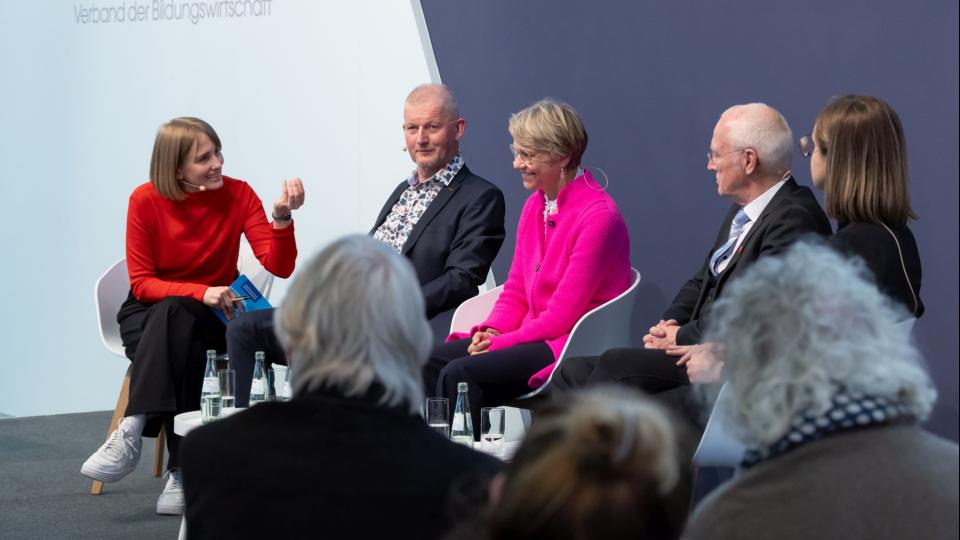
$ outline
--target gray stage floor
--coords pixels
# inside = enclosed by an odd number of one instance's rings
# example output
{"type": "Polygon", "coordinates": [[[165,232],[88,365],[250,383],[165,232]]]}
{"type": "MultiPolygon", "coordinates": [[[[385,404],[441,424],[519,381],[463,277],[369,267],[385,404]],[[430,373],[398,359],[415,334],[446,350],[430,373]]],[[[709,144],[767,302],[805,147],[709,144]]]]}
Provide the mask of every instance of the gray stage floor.
{"type": "Polygon", "coordinates": [[[144,450],[138,469],[118,483],[105,484],[101,496],[90,496],[91,481],[80,474],[79,469],[84,460],[103,442],[112,411],[50,416],[0,419],[0,539],[117,538],[177,538],[180,524],[180,517],[156,515],[155,510],[156,501],[163,487],[162,479],[152,477],[151,470],[154,452],[154,439],[144,439],[144,450]]]}

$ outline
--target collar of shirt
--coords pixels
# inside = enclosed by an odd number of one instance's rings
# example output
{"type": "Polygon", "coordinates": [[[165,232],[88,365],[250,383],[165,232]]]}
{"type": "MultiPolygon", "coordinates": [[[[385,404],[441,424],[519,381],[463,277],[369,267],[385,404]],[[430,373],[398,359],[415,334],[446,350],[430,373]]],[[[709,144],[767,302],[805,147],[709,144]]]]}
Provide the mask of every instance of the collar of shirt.
{"type": "MultiPolygon", "coordinates": [[[[448,164],[432,176],[423,181],[424,184],[433,181],[439,182],[445,186],[448,186],[464,165],[463,157],[458,153],[448,164]]],[[[413,186],[418,184],[418,173],[415,169],[410,176],[405,180],[409,185],[413,186]]]]}
{"type": "Polygon", "coordinates": [[[785,178],[780,181],[771,187],[761,195],[748,204],[743,207],[744,211],[750,219],[751,224],[755,222],[760,216],[765,208],[785,182],[785,178]]]}

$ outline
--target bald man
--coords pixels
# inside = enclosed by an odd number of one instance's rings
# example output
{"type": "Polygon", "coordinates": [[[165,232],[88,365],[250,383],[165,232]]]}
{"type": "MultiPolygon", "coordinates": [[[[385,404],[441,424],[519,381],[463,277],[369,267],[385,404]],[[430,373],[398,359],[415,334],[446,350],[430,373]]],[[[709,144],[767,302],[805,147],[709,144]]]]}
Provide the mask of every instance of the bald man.
{"type": "MultiPolygon", "coordinates": [[[[566,359],[552,381],[553,390],[561,392],[589,384],[617,382],[639,388],[651,394],[665,393],[698,382],[711,382],[717,378],[722,363],[708,348],[700,345],[707,325],[712,304],[722,293],[724,285],[761,257],[779,254],[794,241],[809,235],[829,236],[832,231],[829,221],[810,189],[798,185],[789,173],[794,143],[791,129],[780,113],[765,104],[755,103],[731,107],[722,114],[714,129],[707,158],[707,169],[715,174],[717,193],[733,202],[699,271],[683,285],[661,319],[643,338],[644,349],[613,349],[598,357],[566,359]]],[[[675,399],[683,400],[684,393],[677,393],[675,399]]]]}
{"type": "MultiPolygon", "coordinates": [[[[374,239],[384,243],[409,260],[414,266],[425,300],[426,313],[436,340],[442,341],[448,333],[453,310],[465,300],[477,294],[504,240],[505,203],[502,193],[496,186],[471,172],[460,155],[460,144],[466,125],[451,90],[441,84],[425,84],[415,88],[405,99],[403,129],[407,151],[417,168],[396,187],[385,203],[370,233],[374,239]]],[[[227,327],[227,342],[230,359],[236,370],[238,407],[247,404],[255,351],[265,351],[269,363],[285,363],[284,353],[273,331],[273,309],[239,314],[227,327]]]]}

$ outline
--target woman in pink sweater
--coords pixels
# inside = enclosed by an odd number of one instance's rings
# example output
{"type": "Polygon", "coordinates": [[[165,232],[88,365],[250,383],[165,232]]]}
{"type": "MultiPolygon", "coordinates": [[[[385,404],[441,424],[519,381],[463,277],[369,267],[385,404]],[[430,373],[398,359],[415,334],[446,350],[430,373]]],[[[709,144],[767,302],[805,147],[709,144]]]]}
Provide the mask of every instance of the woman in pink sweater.
{"type": "Polygon", "coordinates": [[[434,350],[424,372],[427,393],[455,399],[458,382],[468,382],[473,418],[479,418],[479,408],[503,404],[542,384],[549,376],[571,330],[582,315],[622,293],[631,283],[628,230],[615,202],[580,164],[588,138],[577,112],[570,105],[547,98],[511,116],[508,127],[513,139],[514,168],[521,171],[524,187],[533,192],[521,210],[513,261],[502,293],[487,319],[472,329],[469,336],[456,335],[434,350]]]}

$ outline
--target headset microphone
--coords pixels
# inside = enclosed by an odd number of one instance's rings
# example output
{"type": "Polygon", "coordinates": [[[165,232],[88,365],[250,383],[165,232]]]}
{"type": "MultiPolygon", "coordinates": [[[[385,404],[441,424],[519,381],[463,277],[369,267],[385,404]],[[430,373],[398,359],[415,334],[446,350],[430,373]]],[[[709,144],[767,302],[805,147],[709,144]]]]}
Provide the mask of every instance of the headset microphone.
{"type": "Polygon", "coordinates": [[[178,182],[195,188],[202,192],[206,190],[206,187],[202,185],[198,185],[187,182],[183,180],[178,180],[178,182]]]}

